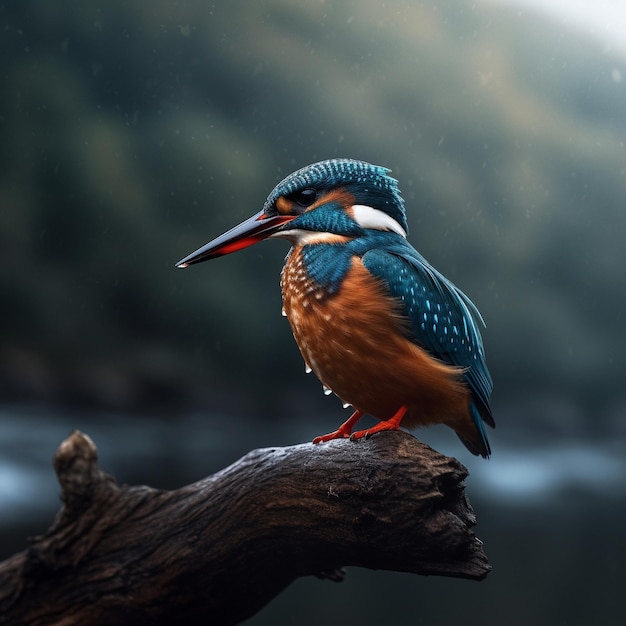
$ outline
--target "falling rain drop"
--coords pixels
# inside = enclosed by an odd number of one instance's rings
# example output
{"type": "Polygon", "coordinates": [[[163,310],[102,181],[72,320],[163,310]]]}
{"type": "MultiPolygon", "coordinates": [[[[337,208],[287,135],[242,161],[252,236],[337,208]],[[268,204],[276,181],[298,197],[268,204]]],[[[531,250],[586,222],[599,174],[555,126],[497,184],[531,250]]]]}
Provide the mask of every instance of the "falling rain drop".
{"type": "Polygon", "coordinates": [[[332,390],[324,385],[323,387],[323,391],[324,395],[328,396],[332,394],[332,390]]]}

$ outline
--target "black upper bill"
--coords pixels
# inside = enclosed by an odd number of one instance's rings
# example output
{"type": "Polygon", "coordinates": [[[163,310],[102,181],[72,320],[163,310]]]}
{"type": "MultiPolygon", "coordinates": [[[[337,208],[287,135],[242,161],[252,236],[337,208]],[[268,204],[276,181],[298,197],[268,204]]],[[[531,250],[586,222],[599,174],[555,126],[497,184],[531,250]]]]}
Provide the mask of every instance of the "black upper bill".
{"type": "Polygon", "coordinates": [[[283,224],[291,220],[294,216],[279,215],[268,217],[261,211],[198,249],[176,263],[176,267],[181,268],[232,253],[250,246],[268,237],[283,224]]]}

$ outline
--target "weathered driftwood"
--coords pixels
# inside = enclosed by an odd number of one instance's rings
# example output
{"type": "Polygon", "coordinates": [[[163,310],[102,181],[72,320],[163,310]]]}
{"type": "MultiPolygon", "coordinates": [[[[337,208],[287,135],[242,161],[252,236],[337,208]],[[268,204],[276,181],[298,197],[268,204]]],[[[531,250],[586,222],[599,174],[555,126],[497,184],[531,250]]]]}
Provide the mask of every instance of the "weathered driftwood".
{"type": "Polygon", "coordinates": [[[481,543],[474,535],[475,518],[464,492],[465,468],[454,459],[443,456],[404,432],[385,432],[355,443],[345,439],[316,446],[310,444],[255,450],[231,466],[197,483],[172,491],[119,485],[98,467],[94,442],[78,431],[62,443],[54,459],[64,506],[47,534],[34,538],[27,550],[0,564],[0,624],[110,625],[115,624],[236,624],[255,613],[300,575],[319,575],[341,580],[343,565],[483,580],[490,568],[481,543]]]}

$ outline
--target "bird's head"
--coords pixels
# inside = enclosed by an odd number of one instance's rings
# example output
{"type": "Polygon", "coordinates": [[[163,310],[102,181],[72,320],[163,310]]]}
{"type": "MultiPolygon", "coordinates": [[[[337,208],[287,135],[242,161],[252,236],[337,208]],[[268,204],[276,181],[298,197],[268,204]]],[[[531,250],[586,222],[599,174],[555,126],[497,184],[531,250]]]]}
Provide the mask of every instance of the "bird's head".
{"type": "Polygon", "coordinates": [[[261,211],[200,248],[177,263],[177,267],[184,267],[243,249],[267,238],[284,238],[295,244],[319,241],[344,241],[363,236],[369,229],[391,231],[406,238],[408,230],[404,205],[396,180],[390,176],[388,169],[361,161],[348,159],[332,159],[312,164],[289,175],[277,185],[268,197],[261,211]]]}

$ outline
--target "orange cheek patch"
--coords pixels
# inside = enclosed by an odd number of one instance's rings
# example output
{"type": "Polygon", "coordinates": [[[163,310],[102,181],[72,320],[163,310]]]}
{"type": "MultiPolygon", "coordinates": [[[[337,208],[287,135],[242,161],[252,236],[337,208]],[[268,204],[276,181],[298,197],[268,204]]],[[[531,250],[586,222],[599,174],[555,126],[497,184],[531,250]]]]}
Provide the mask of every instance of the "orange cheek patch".
{"type": "Polygon", "coordinates": [[[293,213],[293,204],[288,200],[284,197],[280,196],[276,201],[276,208],[279,214],[284,215],[289,215],[293,213]]]}
{"type": "Polygon", "coordinates": [[[305,210],[310,211],[324,204],[335,203],[345,207],[351,207],[355,202],[355,197],[350,193],[343,189],[334,189],[323,195],[314,203],[305,210]]]}

